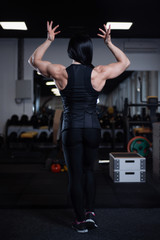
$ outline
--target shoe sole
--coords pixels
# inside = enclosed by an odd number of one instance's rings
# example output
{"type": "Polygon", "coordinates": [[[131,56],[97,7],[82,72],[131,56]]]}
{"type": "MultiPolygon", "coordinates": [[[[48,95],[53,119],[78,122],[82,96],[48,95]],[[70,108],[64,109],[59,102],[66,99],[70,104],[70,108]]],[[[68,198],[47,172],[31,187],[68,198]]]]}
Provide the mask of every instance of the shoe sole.
{"type": "Polygon", "coordinates": [[[90,229],[98,228],[98,225],[94,222],[95,221],[91,219],[87,219],[86,222],[87,228],[90,229]]]}
{"type": "Polygon", "coordinates": [[[73,226],[71,227],[79,233],[88,233],[88,229],[80,230],[73,226]]]}

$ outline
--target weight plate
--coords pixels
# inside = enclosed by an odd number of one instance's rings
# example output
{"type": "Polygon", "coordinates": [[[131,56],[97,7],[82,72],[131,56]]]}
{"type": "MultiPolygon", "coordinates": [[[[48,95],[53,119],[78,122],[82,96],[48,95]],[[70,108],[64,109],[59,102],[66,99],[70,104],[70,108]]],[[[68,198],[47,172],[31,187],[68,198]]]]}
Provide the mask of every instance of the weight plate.
{"type": "Polygon", "coordinates": [[[150,146],[151,146],[151,144],[147,138],[141,136],[137,136],[133,138],[128,142],[127,148],[128,152],[136,152],[145,157],[148,155],[150,146]]]}

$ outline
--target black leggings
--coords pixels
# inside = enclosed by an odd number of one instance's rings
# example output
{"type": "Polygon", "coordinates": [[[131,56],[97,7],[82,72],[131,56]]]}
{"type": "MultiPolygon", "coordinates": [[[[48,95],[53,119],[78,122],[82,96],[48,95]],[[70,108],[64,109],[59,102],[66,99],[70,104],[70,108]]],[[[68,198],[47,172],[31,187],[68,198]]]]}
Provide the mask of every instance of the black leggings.
{"type": "Polygon", "coordinates": [[[90,128],[84,129],[78,129],[68,129],[62,132],[62,141],[65,160],[68,168],[69,178],[69,191],[74,210],[78,221],[83,221],[85,218],[85,213],[84,208],[88,211],[94,211],[95,190],[94,169],[94,164],[98,157],[98,150],[100,139],[100,129],[94,129],[90,128]],[[86,204],[84,206],[84,199],[86,204]]]}

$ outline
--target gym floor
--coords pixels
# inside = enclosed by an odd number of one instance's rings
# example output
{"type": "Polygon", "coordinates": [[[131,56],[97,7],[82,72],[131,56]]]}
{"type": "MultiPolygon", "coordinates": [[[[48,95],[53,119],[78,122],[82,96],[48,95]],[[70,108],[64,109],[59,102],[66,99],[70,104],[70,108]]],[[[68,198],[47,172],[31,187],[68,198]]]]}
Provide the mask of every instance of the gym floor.
{"type": "MultiPolygon", "coordinates": [[[[71,239],[76,236],[76,240],[81,238],[75,234],[71,228],[70,230],[70,225],[74,217],[69,196],[67,191],[68,181],[68,177],[67,172],[53,173],[46,168],[44,152],[28,152],[0,151],[0,234],[5,240],[46,239],[63,239],[67,236],[71,239]]],[[[158,240],[160,237],[160,229],[159,231],[160,220],[159,216],[160,212],[160,190],[159,183],[154,182],[152,176],[152,165],[150,161],[147,164],[147,179],[146,183],[113,183],[109,176],[109,168],[108,164],[96,164],[96,181],[97,185],[96,206],[97,219],[100,227],[98,230],[91,231],[84,239],[91,237],[94,239],[118,239],[133,239],[137,240],[150,239],[158,240]]]]}

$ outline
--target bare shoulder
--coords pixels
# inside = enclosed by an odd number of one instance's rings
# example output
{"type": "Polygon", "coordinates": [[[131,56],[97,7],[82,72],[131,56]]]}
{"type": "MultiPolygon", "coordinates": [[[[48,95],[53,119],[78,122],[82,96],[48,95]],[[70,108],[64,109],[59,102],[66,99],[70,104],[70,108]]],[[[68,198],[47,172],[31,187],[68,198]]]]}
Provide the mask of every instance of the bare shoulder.
{"type": "Polygon", "coordinates": [[[109,74],[109,65],[99,65],[95,67],[92,72],[92,78],[94,79],[98,78],[100,80],[107,80],[107,71],[109,74]]]}
{"type": "Polygon", "coordinates": [[[51,78],[53,78],[56,82],[56,86],[60,89],[58,90],[62,90],[66,87],[67,83],[68,75],[66,69],[66,67],[60,64],[50,64],[48,67],[48,71],[51,78]]]}
{"type": "Polygon", "coordinates": [[[106,68],[105,70],[103,65],[99,65],[95,67],[92,72],[91,77],[91,81],[93,88],[97,91],[101,91],[103,88],[107,79],[107,75],[106,73],[107,69],[106,68]]]}
{"type": "Polygon", "coordinates": [[[53,78],[57,79],[65,77],[67,78],[67,74],[66,67],[64,65],[58,64],[52,64],[48,65],[48,70],[50,74],[53,78]]]}
{"type": "Polygon", "coordinates": [[[101,73],[103,70],[104,65],[103,67],[103,65],[99,65],[95,67],[94,70],[99,73],[101,73]]]}
{"type": "Polygon", "coordinates": [[[65,69],[67,68],[63,65],[59,64],[52,64],[52,63],[48,65],[48,70],[52,72],[61,72],[65,69]]]}

